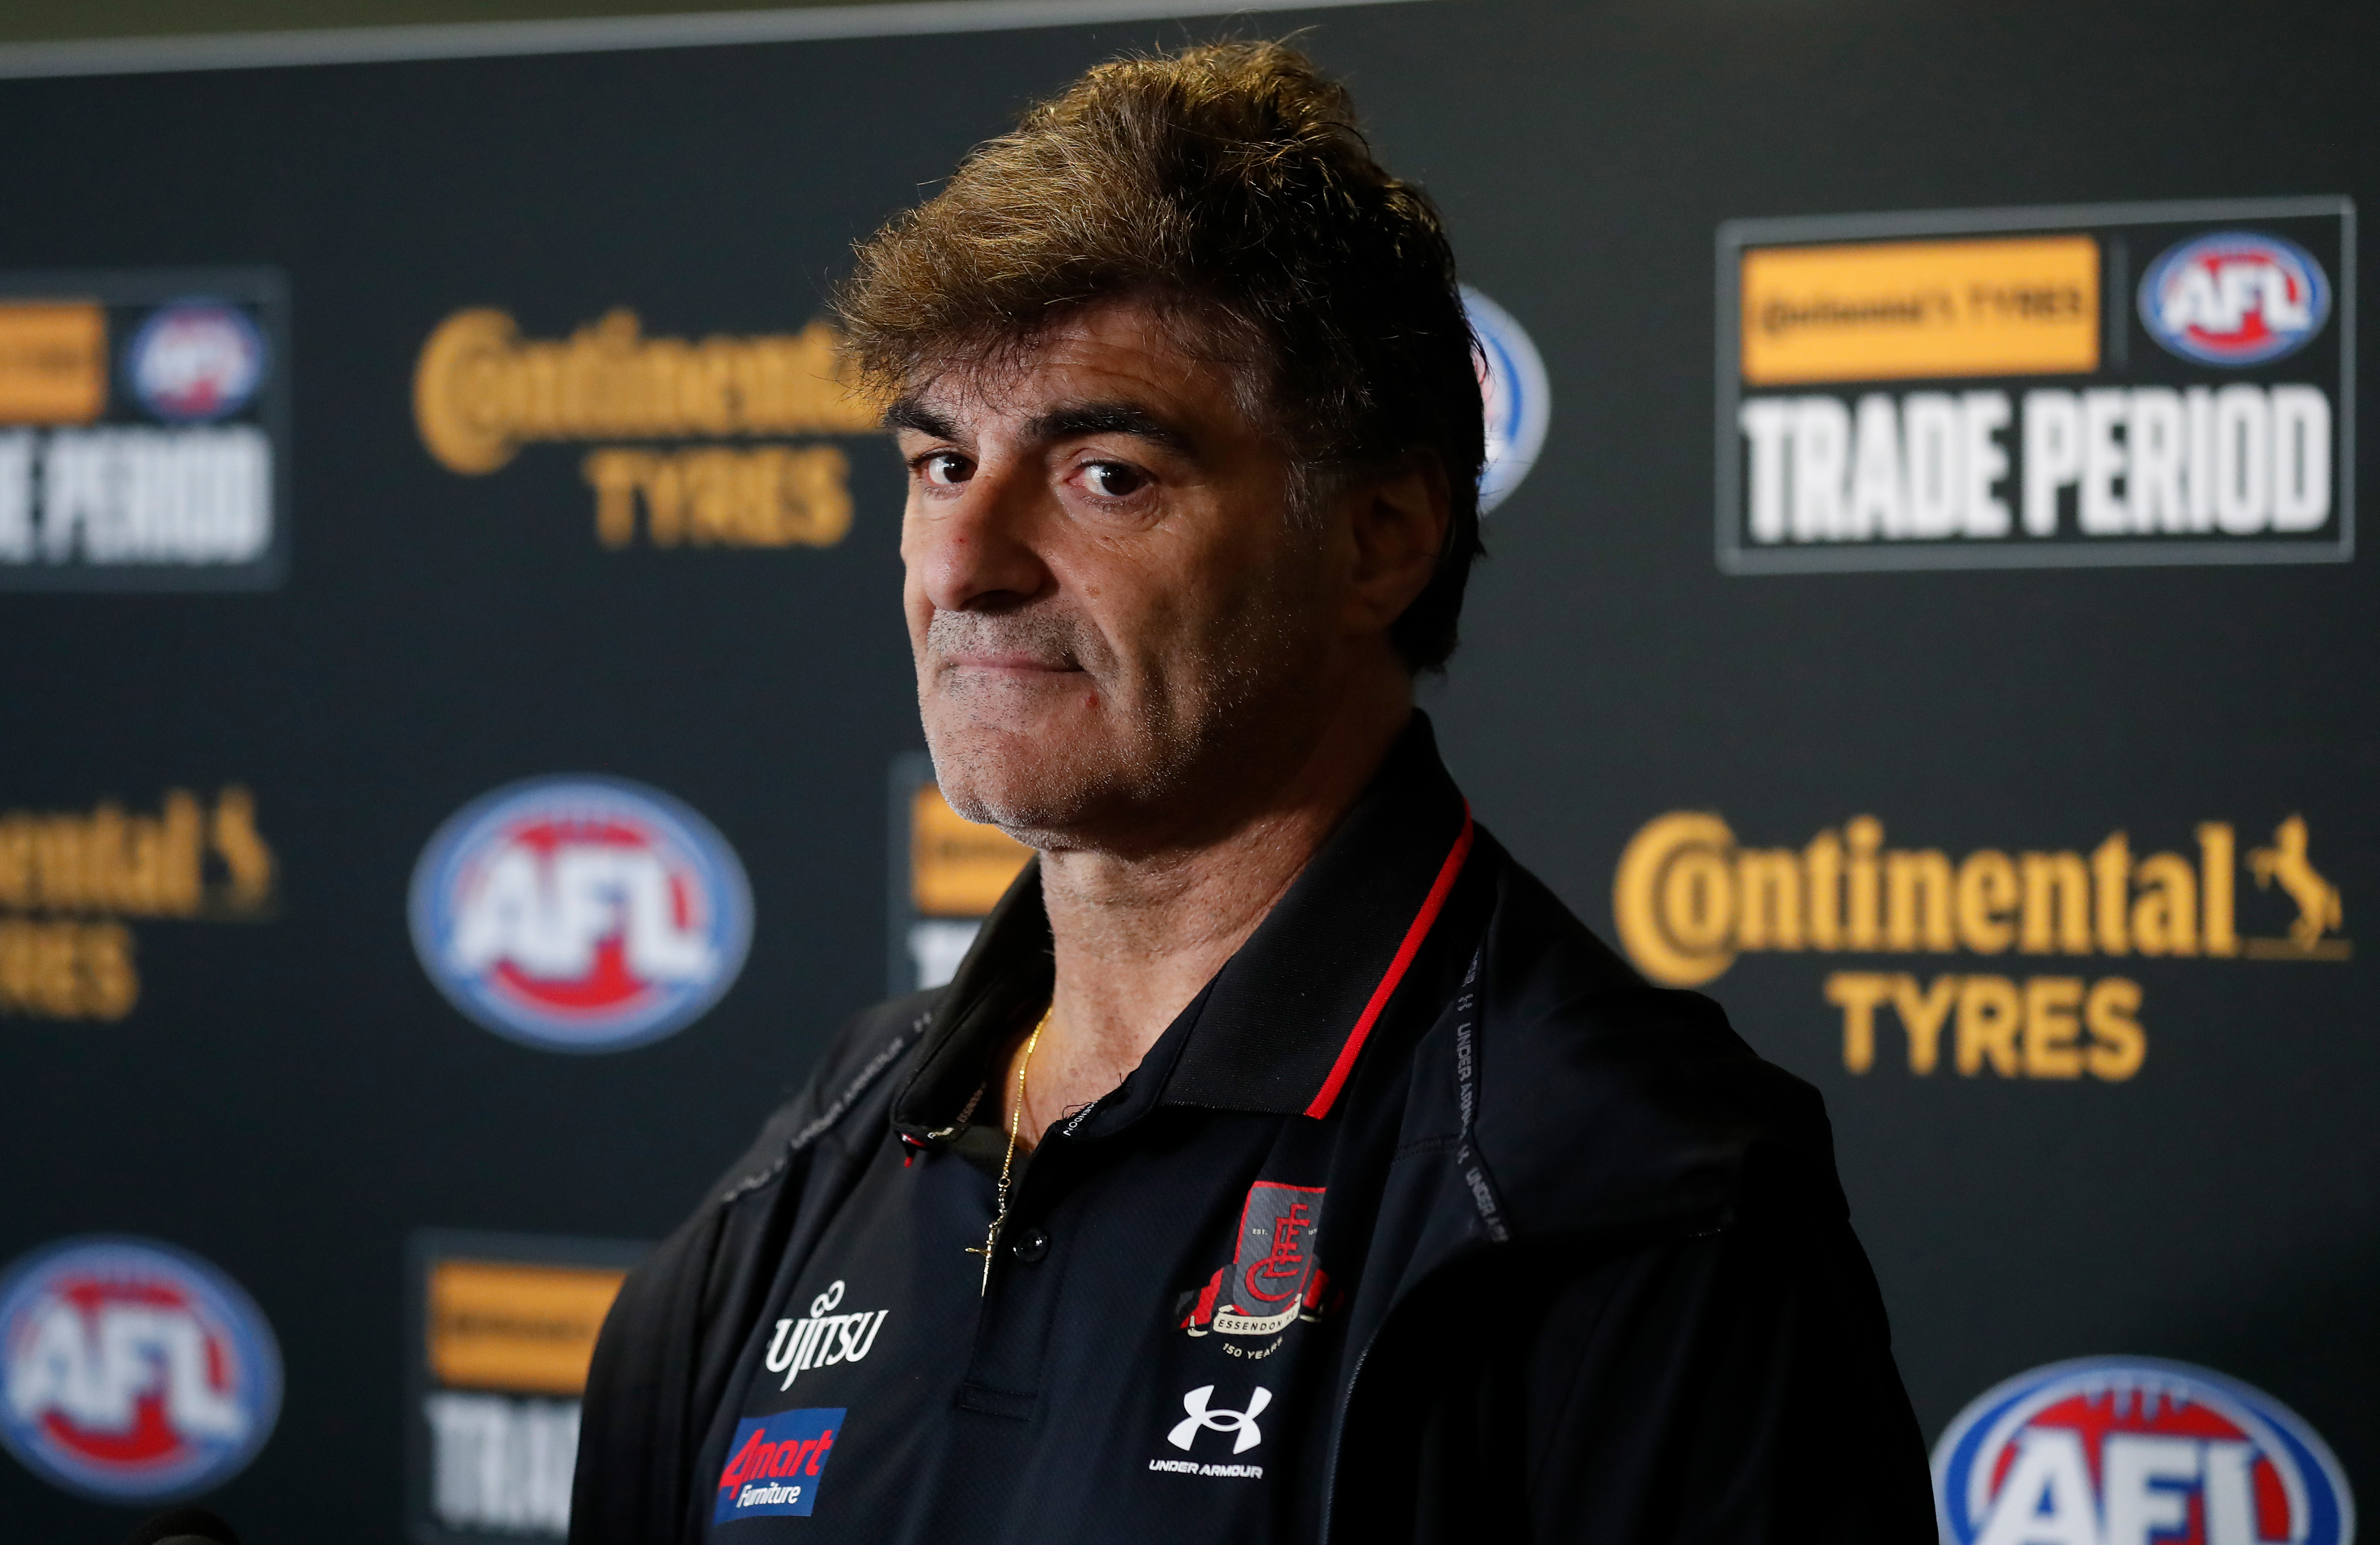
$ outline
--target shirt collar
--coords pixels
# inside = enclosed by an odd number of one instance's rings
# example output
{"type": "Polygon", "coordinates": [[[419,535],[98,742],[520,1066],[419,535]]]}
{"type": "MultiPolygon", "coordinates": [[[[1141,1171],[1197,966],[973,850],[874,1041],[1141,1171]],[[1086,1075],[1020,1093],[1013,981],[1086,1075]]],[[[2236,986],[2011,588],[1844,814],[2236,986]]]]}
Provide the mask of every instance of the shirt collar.
{"type": "MultiPolygon", "coordinates": [[[[1468,806],[1442,765],[1427,717],[1416,711],[1354,804],[1272,911],[1167,1031],[1126,1083],[1118,1104],[1136,1108],[1154,1103],[1270,1114],[1327,1116],[1372,1029],[1434,924],[1469,853],[1473,829],[1468,806]]],[[[917,1070],[892,1104],[893,1124],[913,1145],[941,1141],[989,1075],[997,1050],[1047,1005],[1055,972],[1037,860],[1031,862],[989,917],[935,1010],[917,1070]]]]}

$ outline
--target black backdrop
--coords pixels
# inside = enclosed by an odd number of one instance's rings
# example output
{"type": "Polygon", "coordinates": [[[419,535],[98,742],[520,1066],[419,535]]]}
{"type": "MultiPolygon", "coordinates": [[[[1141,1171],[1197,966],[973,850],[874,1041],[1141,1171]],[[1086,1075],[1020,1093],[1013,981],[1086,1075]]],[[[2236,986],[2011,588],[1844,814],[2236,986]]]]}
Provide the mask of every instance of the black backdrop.
{"type": "MultiPolygon", "coordinates": [[[[846,1013],[882,991],[886,767],[918,742],[895,602],[899,477],[880,441],[851,437],[852,532],[832,548],[604,548],[575,446],[531,445],[500,472],[458,477],[425,453],[410,404],[415,356],[442,318],[494,305],[549,340],[629,306],[652,335],[793,333],[814,315],[849,246],[1036,94],[1113,50],[1222,30],[1197,21],[648,52],[8,82],[0,86],[0,266],[14,272],[263,266],[287,279],[292,541],[285,584],[260,594],[18,594],[0,598],[0,805],[52,813],[245,786],[280,871],[263,916],[136,923],[141,1001],[121,1020],[0,1020],[0,1257],[91,1230],[169,1239],[225,1267],[265,1309],[287,1362],[287,1401],[273,1442],[216,1499],[256,1540],[401,1537],[407,1237],[425,1226],[647,1239],[665,1232],[846,1013]],[[470,799],[516,778],[579,770],[626,777],[676,794],[722,829],[751,875],[757,922],[749,964],[722,1004],[682,1034],[613,1056],[550,1055],[493,1037],[453,1010],[417,963],[404,921],[407,879],[431,830],[470,799]]],[[[1864,812],[1907,846],[2089,851],[2111,832],[2188,853],[2196,823],[2233,822],[2243,852],[2301,813],[2354,934],[2375,862],[2373,593],[2367,564],[1726,577],[1712,558],[1713,232],[1734,217],[2291,194],[2372,196],[2370,86],[2380,39],[2353,6],[1476,3],[1263,17],[1352,78],[1387,163],[1427,184],[1449,213],[1466,276],[1527,327],[1549,368],[1553,431],[1530,479],[1491,517],[1463,652],[1427,703],[1481,817],[1599,929],[1628,839],[1663,811],[1717,809],[1747,844],[1795,846],[1864,812]]],[[[1752,953],[1710,985],[1757,1047],[1825,1090],[1853,1207],[1894,1314],[1902,1367],[1928,1435],[1996,1379],[2061,1356],[2136,1351],[2211,1365],[2279,1394],[2326,1436],[2358,1482],[2380,1475],[2374,1096],[2380,1067],[2366,960],[2033,963],[2141,984],[2147,1061],[2124,1082],[1909,1074],[1881,1014],[1876,1068],[1848,1072],[1820,957],[1752,953]]],[[[112,1539],[126,1518],[0,1465],[0,1516],[13,1540],[112,1539]]],[[[2241,932],[2277,935],[2291,912],[2240,872],[2241,932]]],[[[2025,973],[2016,959],[1869,964],[2025,973]]]]}

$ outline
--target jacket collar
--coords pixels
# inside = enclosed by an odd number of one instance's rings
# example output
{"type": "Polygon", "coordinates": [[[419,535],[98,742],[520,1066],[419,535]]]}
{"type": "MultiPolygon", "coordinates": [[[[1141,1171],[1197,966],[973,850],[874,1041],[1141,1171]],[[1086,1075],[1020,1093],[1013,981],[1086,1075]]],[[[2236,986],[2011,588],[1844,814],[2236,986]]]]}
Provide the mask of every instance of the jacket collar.
{"type": "MultiPolygon", "coordinates": [[[[1160,1039],[1102,1114],[1122,1119],[1157,1104],[1321,1117],[1332,1108],[1363,1045],[1435,923],[1471,849],[1473,828],[1467,805],[1442,765],[1427,717],[1416,711],[1356,802],[1269,915],[1160,1039]]],[[[944,1141],[987,1078],[998,1049],[1047,1005],[1053,980],[1051,943],[1036,861],[1029,863],[990,916],[935,1009],[914,1075],[892,1102],[892,1125],[915,1146],[944,1141]]]]}

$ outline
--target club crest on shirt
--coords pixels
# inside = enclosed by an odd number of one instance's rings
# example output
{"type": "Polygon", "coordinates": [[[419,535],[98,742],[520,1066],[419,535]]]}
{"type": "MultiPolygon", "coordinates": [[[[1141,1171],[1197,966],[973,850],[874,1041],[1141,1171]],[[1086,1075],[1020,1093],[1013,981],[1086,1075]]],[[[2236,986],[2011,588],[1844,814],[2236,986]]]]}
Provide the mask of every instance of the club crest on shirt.
{"type": "Polygon", "coordinates": [[[1184,1292],[1175,1305],[1177,1327],[1194,1337],[1213,1334],[1240,1339],[1275,1336],[1297,1320],[1319,1320],[1331,1298],[1328,1273],[1318,1265],[1315,1256],[1326,1189],[1260,1180],[1252,1185],[1242,1212],[1232,1261],[1214,1273],[1203,1286],[1184,1292]]]}

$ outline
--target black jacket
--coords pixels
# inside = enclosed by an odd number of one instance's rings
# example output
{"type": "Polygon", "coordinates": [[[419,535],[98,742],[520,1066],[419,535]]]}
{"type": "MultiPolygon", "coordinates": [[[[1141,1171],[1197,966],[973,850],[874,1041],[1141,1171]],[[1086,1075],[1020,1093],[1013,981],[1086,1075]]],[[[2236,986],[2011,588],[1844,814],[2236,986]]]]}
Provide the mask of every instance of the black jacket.
{"type": "MultiPolygon", "coordinates": [[[[1327,1146],[1334,1218],[1362,1198],[1345,1341],[1305,1527],[1326,1540],[1930,1541],[1936,1530],[1924,1447],[1892,1359],[1885,1312],[1834,1173],[1829,1129],[1816,1092],[1753,1055],[1707,997],[1648,987],[1470,818],[1418,716],[1372,786],[1289,894],[1185,1015],[1243,1028],[1204,1064],[1205,1104],[1293,1112],[1327,1146]]],[[[1047,996],[1047,924],[1029,867],[948,988],[880,1004],[847,1025],[811,1079],[687,1221],[628,1279],[601,1333],[586,1394],[570,1539],[577,1545],[693,1545],[707,1488],[694,1459],[785,1263],[805,1257],[892,1125],[917,1141],[934,1091],[983,1074],[946,1066],[985,1018],[1047,996]]],[[[1076,1535],[1101,1538],[1098,1519],[1074,1519],[1076,1535]]]]}

